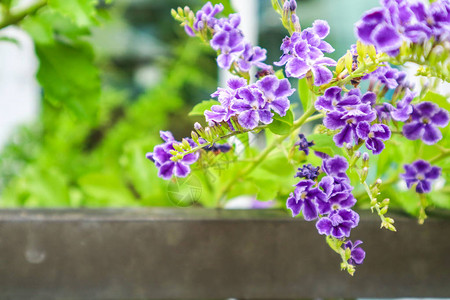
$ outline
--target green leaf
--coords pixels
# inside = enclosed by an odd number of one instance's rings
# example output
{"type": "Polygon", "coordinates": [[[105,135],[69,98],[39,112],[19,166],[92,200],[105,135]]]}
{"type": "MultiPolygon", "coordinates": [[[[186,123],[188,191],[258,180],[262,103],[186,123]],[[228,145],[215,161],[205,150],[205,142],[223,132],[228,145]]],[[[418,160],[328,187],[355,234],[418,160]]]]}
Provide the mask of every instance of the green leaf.
{"type": "Polygon", "coordinates": [[[275,114],[273,118],[273,122],[272,123],[268,125],[268,129],[272,132],[276,134],[281,135],[288,134],[293,124],[293,114],[291,110],[289,109],[284,117],[280,117],[279,115],[275,114]]]}
{"type": "Polygon", "coordinates": [[[205,100],[194,106],[192,110],[190,111],[188,115],[191,116],[202,116],[204,115],[204,111],[209,110],[210,110],[213,105],[220,105],[220,102],[216,100],[211,100],[213,99],[209,100],[205,100]]]}
{"type": "Polygon", "coordinates": [[[90,173],[80,178],[78,182],[82,191],[83,191],[86,196],[90,198],[90,205],[95,206],[121,206],[130,205],[133,201],[134,197],[121,180],[117,176],[101,173],[90,173]]]}
{"type": "Polygon", "coordinates": [[[299,79],[298,84],[298,91],[300,99],[300,100],[302,104],[303,111],[305,111],[310,107],[312,98],[311,96],[311,92],[307,83],[306,77],[302,79],[299,79]]]}
{"type": "Polygon", "coordinates": [[[44,90],[44,95],[46,99],[55,104],[65,104],[76,116],[86,118],[93,117],[96,113],[100,92],[100,80],[98,70],[93,64],[93,56],[90,45],[82,43],[75,45],[71,45],[59,42],[47,45],[36,44],[35,49],[40,61],[40,66],[37,75],[39,81],[44,90]]]}
{"type": "Polygon", "coordinates": [[[95,0],[49,0],[49,5],[51,8],[68,17],[79,27],[87,27],[93,25],[97,23],[95,18],[96,14],[95,6],[99,2],[95,0]]]}
{"type": "Polygon", "coordinates": [[[336,145],[332,138],[332,136],[329,136],[325,134],[312,134],[307,137],[308,140],[314,142],[314,146],[310,148],[314,149],[312,150],[323,152],[331,156],[333,156],[336,154],[342,154],[342,150],[338,147],[336,145]]]}
{"type": "Polygon", "coordinates": [[[446,209],[450,209],[450,194],[449,192],[439,191],[434,191],[430,193],[428,199],[431,200],[432,204],[433,204],[440,208],[446,209]]]}

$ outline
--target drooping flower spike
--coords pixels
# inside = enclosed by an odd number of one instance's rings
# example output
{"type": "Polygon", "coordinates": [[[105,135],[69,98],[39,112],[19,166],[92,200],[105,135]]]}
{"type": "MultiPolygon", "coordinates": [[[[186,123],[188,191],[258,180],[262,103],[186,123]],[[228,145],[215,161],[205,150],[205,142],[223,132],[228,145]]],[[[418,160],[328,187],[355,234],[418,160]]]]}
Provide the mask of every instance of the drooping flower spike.
{"type": "MultiPolygon", "coordinates": [[[[190,168],[189,166],[197,161],[199,157],[199,153],[193,153],[185,155],[182,159],[178,160],[172,160],[173,156],[170,152],[176,149],[172,146],[179,143],[174,138],[171,132],[167,131],[161,131],[160,134],[161,138],[166,142],[162,144],[155,146],[153,152],[146,153],[146,157],[150,160],[155,163],[155,166],[159,169],[158,176],[166,180],[170,179],[174,176],[179,177],[186,177],[190,172],[190,168]]],[[[193,148],[197,145],[190,139],[186,139],[193,148]]]]}

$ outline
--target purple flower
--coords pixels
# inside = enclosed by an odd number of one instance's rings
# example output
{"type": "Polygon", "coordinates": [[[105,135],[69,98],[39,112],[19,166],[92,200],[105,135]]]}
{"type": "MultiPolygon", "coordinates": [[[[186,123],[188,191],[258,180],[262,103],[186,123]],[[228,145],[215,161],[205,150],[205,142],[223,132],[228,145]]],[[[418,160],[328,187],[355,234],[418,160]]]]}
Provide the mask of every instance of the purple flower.
{"type": "Polygon", "coordinates": [[[444,109],[431,102],[423,102],[413,106],[413,111],[411,115],[411,121],[407,123],[403,126],[403,135],[410,140],[422,139],[425,144],[431,145],[436,143],[442,139],[442,134],[437,127],[445,127],[449,122],[449,113],[444,109]]]}
{"type": "Polygon", "coordinates": [[[235,99],[234,103],[231,105],[231,109],[237,113],[238,113],[238,120],[239,124],[248,129],[253,129],[258,126],[259,122],[266,124],[272,123],[272,118],[274,114],[270,111],[269,106],[264,100],[261,92],[257,88],[251,87],[244,87],[239,89],[238,94],[240,97],[240,99],[235,99]]]}
{"type": "Polygon", "coordinates": [[[394,120],[403,122],[407,120],[413,111],[413,106],[409,103],[411,103],[415,96],[415,93],[412,92],[408,89],[406,89],[405,95],[403,99],[397,103],[397,107],[391,111],[391,115],[394,120]]]}
{"type": "Polygon", "coordinates": [[[351,257],[348,261],[349,264],[354,265],[358,265],[362,264],[365,258],[365,251],[361,248],[358,246],[363,243],[361,242],[363,241],[357,240],[353,243],[351,241],[347,241],[344,245],[344,249],[350,249],[351,253],[351,257]]]}
{"type": "Polygon", "coordinates": [[[360,40],[367,44],[371,44],[376,46],[377,50],[388,53],[389,55],[396,56],[400,47],[404,41],[415,43],[420,43],[431,37],[431,31],[424,22],[418,21],[411,7],[411,4],[406,0],[384,0],[382,3],[383,7],[372,9],[365,13],[361,20],[356,23],[356,34],[360,40]]]}
{"type": "Polygon", "coordinates": [[[319,233],[323,235],[330,235],[337,238],[349,237],[351,229],[357,226],[359,222],[359,215],[351,209],[341,209],[330,212],[329,216],[320,218],[316,223],[316,227],[319,233]]]}
{"type": "MultiPolygon", "coordinates": [[[[170,151],[174,150],[173,145],[175,143],[179,143],[174,138],[171,132],[167,131],[160,131],[160,136],[166,142],[163,144],[155,146],[153,152],[146,153],[146,157],[150,160],[155,163],[155,166],[159,169],[158,176],[166,180],[170,179],[174,175],[177,177],[186,177],[190,172],[190,168],[189,166],[197,161],[199,156],[198,153],[193,153],[185,155],[181,160],[172,161],[172,157],[173,157],[170,151]]],[[[191,139],[187,139],[191,146],[195,147],[196,145],[191,139]]]]}
{"type": "Polygon", "coordinates": [[[223,4],[217,4],[213,6],[212,6],[211,2],[207,2],[202,8],[201,10],[197,11],[195,19],[193,26],[196,31],[199,31],[207,27],[212,28],[213,28],[217,21],[215,17],[215,15],[223,11],[224,7],[223,4]]]}
{"type": "Polygon", "coordinates": [[[290,103],[288,97],[294,93],[295,89],[291,89],[291,86],[287,78],[279,80],[275,75],[269,75],[260,80],[256,82],[256,85],[263,94],[263,97],[267,103],[269,108],[275,112],[282,117],[286,115],[287,110],[289,109],[290,103]]]}
{"type": "Polygon", "coordinates": [[[414,14],[416,18],[421,24],[425,24],[429,29],[437,41],[441,41],[448,40],[450,36],[449,34],[450,26],[450,1],[446,0],[440,1],[435,1],[428,7],[423,3],[419,1],[413,3],[410,7],[414,14]]]}
{"type": "Polygon", "coordinates": [[[206,110],[204,113],[207,122],[215,122],[219,123],[223,121],[227,121],[236,113],[231,107],[232,104],[237,95],[238,89],[248,85],[245,79],[237,77],[233,77],[227,81],[227,88],[220,88],[214,93],[210,96],[214,98],[217,97],[221,105],[213,105],[210,110],[206,110]]]}
{"type": "Polygon", "coordinates": [[[319,167],[315,167],[310,164],[306,164],[308,165],[303,165],[302,167],[298,168],[298,171],[294,177],[304,178],[306,179],[315,180],[319,175],[319,167]]]}
{"type": "Polygon", "coordinates": [[[322,170],[329,176],[336,178],[347,180],[349,180],[347,174],[346,176],[346,171],[349,167],[347,160],[344,157],[337,155],[332,158],[328,158],[323,160],[322,166],[322,170]]]}
{"type": "Polygon", "coordinates": [[[229,69],[234,61],[237,61],[240,57],[244,50],[243,35],[241,31],[236,27],[240,24],[240,19],[239,15],[235,14],[230,16],[229,18],[217,23],[215,26],[215,32],[210,42],[212,48],[217,51],[221,51],[217,59],[217,62],[220,68],[229,69]]]}
{"type": "Polygon", "coordinates": [[[315,108],[318,110],[331,111],[336,110],[340,111],[348,107],[355,106],[362,104],[370,104],[371,106],[375,103],[376,99],[376,94],[372,92],[367,92],[363,95],[361,95],[360,90],[356,88],[351,90],[347,93],[342,96],[342,88],[334,86],[329,88],[325,91],[323,96],[318,97],[315,103],[315,108]]]}
{"type": "Polygon", "coordinates": [[[375,124],[371,125],[367,122],[360,122],[356,128],[357,136],[361,139],[365,140],[366,147],[369,151],[370,149],[374,155],[380,154],[385,147],[383,141],[388,140],[391,136],[391,132],[388,126],[381,124],[375,124]]]}
{"type": "Polygon", "coordinates": [[[345,185],[343,189],[339,179],[337,179],[331,176],[325,176],[319,183],[319,187],[323,190],[326,195],[326,198],[321,198],[317,199],[317,202],[320,214],[324,215],[336,210],[353,207],[356,202],[356,200],[351,192],[351,186],[349,189],[349,185],[345,185]]]}
{"type": "Polygon", "coordinates": [[[302,210],[305,220],[309,221],[318,218],[318,208],[316,202],[316,198],[324,198],[325,194],[321,190],[317,188],[313,188],[315,183],[311,180],[301,180],[296,186],[293,194],[292,192],[286,202],[287,207],[291,210],[294,217],[298,215],[302,210]]]}
{"type": "Polygon", "coordinates": [[[315,85],[319,85],[327,83],[331,80],[333,76],[331,71],[324,66],[335,66],[336,62],[330,58],[324,57],[324,52],[329,53],[334,51],[333,47],[323,40],[329,33],[329,27],[327,22],[322,20],[316,20],[313,24],[313,28],[308,28],[301,32],[294,32],[291,37],[286,37],[283,41],[281,48],[283,52],[279,62],[273,63],[278,66],[286,65],[285,71],[288,77],[303,78],[311,70],[314,75],[314,81],[315,85]]]}
{"type": "Polygon", "coordinates": [[[269,69],[270,66],[262,62],[266,60],[266,54],[267,50],[257,46],[253,46],[249,43],[245,43],[244,50],[241,56],[237,61],[239,69],[244,72],[249,72],[252,66],[255,66],[262,69],[269,69]]]}
{"type": "Polygon", "coordinates": [[[332,158],[324,158],[322,165],[322,169],[325,173],[327,175],[333,178],[334,180],[333,192],[351,191],[354,188],[350,185],[350,181],[346,173],[346,171],[349,167],[347,160],[341,156],[337,155],[332,158]]]}
{"type": "Polygon", "coordinates": [[[411,188],[416,183],[416,193],[430,193],[431,189],[432,182],[440,177],[441,172],[441,168],[435,166],[431,166],[429,162],[422,160],[418,160],[408,165],[404,165],[405,173],[400,175],[406,182],[408,188],[411,188]]]}
{"type": "Polygon", "coordinates": [[[406,89],[403,99],[398,102],[396,107],[389,103],[384,103],[375,107],[377,114],[379,122],[388,122],[391,120],[391,116],[395,121],[401,121],[403,122],[409,119],[409,117],[413,111],[413,106],[410,104],[416,95],[408,89],[406,89]]]}
{"type": "Polygon", "coordinates": [[[388,89],[395,89],[399,84],[403,83],[406,76],[406,73],[397,69],[393,68],[388,65],[378,67],[375,71],[370,73],[363,76],[362,80],[369,80],[372,82],[378,81],[385,85],[388,89]]]}
{"type": "Polygon", "coordinates": [[[299,141],[294,144],[297,146],[299,146],[299,151],[302,151],[306,154],[304,155],[309,155],[309,147],[315,146],[314,141],[312,141],[308,142],[304,134],[299,134],[299,141]]]}
{"type": "Polygon", "coordinates": [[[356,105],[348,106],[344,109],[333,111],[327,114],[324,120],[324,124],[328,129],[335,130],[341,130],[332,138],[338,147],[342,147],[344,143],[350,144],[353,142],[357,143],[357,135],[356,131],[357,125],[361,122],[372,122],[376,117],[376,113],[369,104],[362,104],[356,105]]]}

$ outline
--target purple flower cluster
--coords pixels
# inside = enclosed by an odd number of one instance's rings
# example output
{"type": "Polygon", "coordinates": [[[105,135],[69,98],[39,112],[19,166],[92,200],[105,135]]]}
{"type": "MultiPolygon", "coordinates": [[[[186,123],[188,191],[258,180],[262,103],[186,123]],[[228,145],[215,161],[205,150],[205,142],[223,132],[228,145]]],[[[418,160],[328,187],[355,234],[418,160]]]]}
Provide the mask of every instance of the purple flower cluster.
{"type": "Polygon", "coordinates": [[[332,138],[338,147],[342,147],[344,143],[348,144],[357,143],[361,140],[365,141],[367,148],[375,154],[379,154],[384,148],[384,141],[388,140],[391,135],[389,128],[383,124],[376,124],[370,125],[370,123],[376,119],[377,112],[373,107],[376,101],[376,95],[372,92],[367,92],[362,96],[360,90],[356,88],[343,95],[341,87],[331,87],[326,90],[323,96],[319,97],[315,104],[316,109],[326,111],[327,113],[323,122],[328,129],[340,131],[332,138]]]}
{"type": "Polygon", "coordinates": [[[324,52],[329,53],[333,52],[334,48],[329,44],[323,40],[328,34],[330,29],[328,23],[322,20],[316,20],[311,28],[306,29],[301,32],[294,32],[291,37],[285,37],[281,46],[283,53],[279,62],[273,63],[278,66],[286,65],[285,70],[287,77],[304,78],[310,70],[314,75],[314,85],[321,85],[329,82],[333,77],[332,73],[326,66],[335,66],[336,62],[330,58],[324,57],[324,52]]]}
{"type": "Polygon", "coordinates": [[[396,0],[381,0],[381,7],[375,8],[365,13],[361,19],[356,25],[356,34],[361,41],[365,43],[374,45],[380,51],[387,53],[392,56],[396,56],[403,42],[412,43],[421,43],[433,37],[436,41],[449,40],[450,34],[450,1],[446,0],[434,1],[429,7],[420,1],[396,0]]]}
{"type": "Polygon", "coordinates": [[[430,145],[437,143],[438,141],[442,139],[442,132],[436,127],[444,127],[448,125],[449,121],[449,115],[448,111],[431,102],[422,102],[413,106],[413,110],[409,120],[403,127],[403,135],[410,140],[414,140],[421,139],[425,144],[430,145]]]}
{"type": "Polygon", "coordinates": [[[397,69],[393,68],[388,65],[384,65],[379,67],[374,71],[363,76],[361,80],[370,80],[371,83],[378,82],[384,85],[389,89],[394,89],[400,85],[404,84],[406,77],[406,73],[397,69]]]}
{"type": "Polygon", "coordinates": [[[319,175],[319,167],[314,167],[313,165],[309,164],[305,165],[301,166],[303,167],[298,168],[298,171],[294,177],[303,178],[311,180],[315,180],[319,175]]]}
{"type": "Polygon", "coordinates": [[[239,78],[233,78],[227,81],[227,88],[220,88],[210,96],[218,98],[220,105],[215,105],[205,112],[206,122],[213,123],[230,122],[230,117],[237,117],[238,123],[243,127],[247,129],[253,129],[261,123],[268,124],[273,121],[274,112],[281,116],[285,116],[290,104],[288,97],[294,93],[295,89],[291,89],[290,82],[286,79],[279,79],[273,75],[268,75],[255,83],[248,86],[246,80],[239,78]]]}
{"type": "Polygon", "coordinates": [[[318,219],[316,226],[319,233],[331,236],[335,238],[340,238],[349,237],[351,229],[357,226],[359,222],[359,215],[351,209],[357,201],[352,194],[352,187],[346,172],[349,166],[346,160],[340,156],[323,160],[322,169],[326,174],[317,185],[313,180],[308,179],[300,181],[295,187],[294,193],[291,193],[287,201],[287,207],[292,211],[293,217],[302,212],[305,219],[309,221],[318,219]]]}
{"type": "Polygon", "coordinates": [[[440,177],[441,172],[441,168],[435,166],[431,166],[429,162],[422,160],[418,160],[408,165],[404,165],[405,173],[401,174],[401,176],[406,182],[408,188],[411,188],[416,183],[416,189],[415,187],[417,193],[430,193],[432,186],[432,182],[436,180],[440,177]]]}
{"type": "MultiPolygon", "coordinates": [[[[185,155],[182,159],[178,160],[172,160],[173,155],[169,152],[175,150],[173,146],[175,144],[179,144],[179,142],[175,140],[171,132],[167,131],[160,131],[160,135],[164,142],[165,143],[155,146],[153,152],[146,153],[146,158],[147,158],[156,164],[154,165],[159,169],[158,176],[166,180],[170,180],[174,174],[177,177],[186,177],[190,172],[190,168],[189,166],[197,161],[199,157],[199,153],[192,153],[185,155]]],[[[190,139],[186,139],[189,143],[191,147],[198,146],[190,139]]]]}
{"type": "Polygon", "coordinates": [[[304,155],[309,155],[309,148],[315,145],[314,142],[315,141],[307,141],[307,140],[304,134],[299,134],[299,141],[294,144],[297,146],[299,146],[299,150],[304,152],[306,154],[304,155]]]}
{"type": "Polygon", "coordinates": [[[218,4],[213,6],[209,1],[196,14],[193,27],[186,25],[185,30],[189,35],[194,36],[196,32],[200,32],[208,30],[212,33],[212,38],[209,43],[213,49],[219,52],[217,59],[218,66],[224,69],[230,69],[234,63],[239,72],[248,72],[252,66],[264,69],[271,68],[262,62],[266,60],[266,50],[257,46],[253,46],[249,43],[245,41],[242,32],[239,28],[241,20],[239,14],[231,14],[226,18],[216,18],[217,14],[223,11],[223,4],[218,4]]]}

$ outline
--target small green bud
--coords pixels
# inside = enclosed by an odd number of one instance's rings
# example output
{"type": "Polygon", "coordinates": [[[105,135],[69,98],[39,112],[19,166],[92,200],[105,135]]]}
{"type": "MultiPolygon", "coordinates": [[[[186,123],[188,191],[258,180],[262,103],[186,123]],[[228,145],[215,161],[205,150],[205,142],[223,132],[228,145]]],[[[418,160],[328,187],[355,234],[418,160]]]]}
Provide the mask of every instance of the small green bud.
{"type": "Polygon", "coordinates": [[[347,151],[347,153],[351,156],[352,156],[354,152],[353,150],[353,146],[350,144],[346,144],[345,147],[347,151]]]}
{"type": "Polygon", "coordinates": [[[212,141],[213,138],[213,134],[210,127],[206,127],[205,130],[205,139],[208,141],[212,141]]]}
{"type": "Polygon", "coordinates": [[[198,144],[198,140],[199,138],[198,134],[194,131],[191,132],[191,137],[193,141],[197,144],[198,144]]]}
{"type": "Polygon", "coordinates": [[[394,225],[390,224],[388,224],[387,227],[387,229],[391,231],[396,232],[396,229],[394,225]]]}
{"type": "Polygon", "coordinates": [[[353,57],[350,51],[348,50],[346,54],[344,60],[345,58],[345,65],[349,75],[350,74],[351,74],[353,70],[352,69],[353,61],[353,57]]]}
{"type": "Polygon", "coordinates": [[[360,177],[361,182],[363,182],[367,179],[368,173],[368,167],[364,167],[361,172],[360,177]]]}
{"type": "Polygon", "coordinates": [[[184,150],[190,150],[191,148],[191,146],[188,141],[184,138],[182,140],[182,145],[184,150]]]}
{"type": "Polygon", "coordinates": [[[384,219],[386,220],[385,221],[390,224],[394,224],[395,223],[394,219],[393,219],[389,217],[388,217],[384,219]]]}
{"type": "Polygon", "coordinates": [[[191,10],[190,9],[188,6],[185,6],[184,9],[184,15],[187,16],[188,16],[191,10]]]}
{"type": "Polygon", "coordinates": [[[177,149],[177,152],[183,152],[182,144],[177,143],[173,143],[172,146],[176,151],[177,149]]]}
{"type": "Polygon", "coordinates": [[[388,210],[388,206],[383,207],[380,211],[381,216],[382,215],[386,214],[388,210]]]}
{"type": "Polygon", "coordinates": [[[184,13],[182,8],[180,7],[178,7],[177,10],[179,16],[182,17],[184,16],[184,13]]]}
{"type": "Polygon", "coordinates": [[[391,199],[387,198],[385,199],[381,202],[381,206],[384,207],[384,206],[388,206],[390,202],[390,200],[391,199]]]}
{"type": "Polygon", "coordinates": [[[336,73],[339,74],[344,71],[345,65],[345,56],[344,56],[340,58],[337,63],[336,68],[336,73]]]}
{"type": "Polygon", "coordinates": [[[375,207],[377,204],[378,203],[376,198],[373,198],[370,203],[371,207],[375,207]]]}
{"type": "Polygon", "coordinates": [[[176,19],[178,16],[178,15],[175,9],[171,9],[171,13],[172,17],[176,19]]]}

